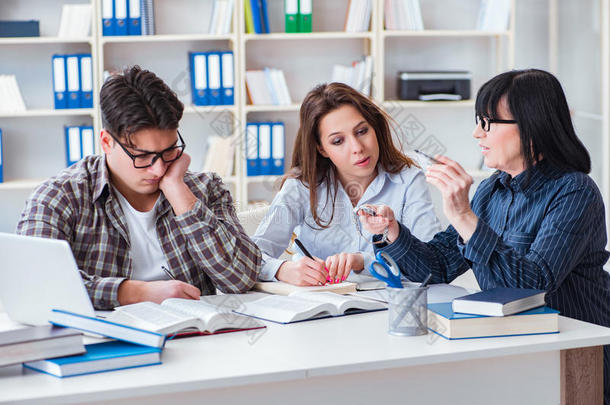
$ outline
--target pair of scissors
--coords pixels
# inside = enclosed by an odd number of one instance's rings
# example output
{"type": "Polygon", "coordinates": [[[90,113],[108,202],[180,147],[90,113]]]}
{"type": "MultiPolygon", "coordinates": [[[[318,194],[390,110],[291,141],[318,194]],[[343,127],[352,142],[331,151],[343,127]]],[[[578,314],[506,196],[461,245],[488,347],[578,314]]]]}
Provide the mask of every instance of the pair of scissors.
{"type": "Polygon", "coordinates": [[[370,273],[378,279],[385,282],[389,287],[396,288],[403,288],[400,270],[395,261],[385,252],[378,252],[376,255],[376,260],[373,261],[370,266],[370,273]]]}

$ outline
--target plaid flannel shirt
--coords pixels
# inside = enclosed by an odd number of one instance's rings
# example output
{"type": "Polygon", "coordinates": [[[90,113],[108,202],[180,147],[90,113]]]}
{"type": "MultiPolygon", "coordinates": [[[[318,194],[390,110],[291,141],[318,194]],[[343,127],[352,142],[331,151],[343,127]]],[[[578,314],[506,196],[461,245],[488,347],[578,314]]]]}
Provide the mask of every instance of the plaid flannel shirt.
{"type": "MultiPolygon", "coordinates": [[[[37,187],[28,200],[17,227],[18,234],[67,240],[69,242],[86,287],[95,308],[106,309],[118,306],[118,289],[121,282],[132,277],[132,263],[128,228],[116,195],[109,183],[109,174],[104,155],[87,157],[37,187]]],[[[192,210],[179,216],[175,215],[169,203],[162,193],[156,224],[160,244],[169,265],[169,269],[175,278],[200,288],[203,295],[215,294],[215,288],[228,293],[237,293],[249,290],[256,281],[261,263],[261,254],[258,248],[248,237],[238,222],[230,193],[223,186],[221,179],[215,174],[186,172],[185,182],[198,199],[192,210]]]]}

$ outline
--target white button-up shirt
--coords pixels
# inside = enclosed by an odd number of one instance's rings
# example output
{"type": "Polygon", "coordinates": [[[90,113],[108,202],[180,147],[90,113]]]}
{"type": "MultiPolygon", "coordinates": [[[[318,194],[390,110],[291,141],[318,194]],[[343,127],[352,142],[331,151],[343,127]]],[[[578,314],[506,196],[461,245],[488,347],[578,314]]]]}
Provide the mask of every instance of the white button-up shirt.
{"type": "MultiPolygon", "coordinates": [[[[362,253],[364,258],[364,268],[367,274],[374,257],[371,235],[361,226],[361,237],[348,193],[339,182],[332,220],[329,227],[322,229],[315,223],[310,208],[309,189],[297,179],[288,179],[274,199],[267,214],[258,227],[252,239],[261,250],[263,261],[259,279],[267,281],[274,280],[277,270],[285,260],[278,259],[288,246],[293,232],[297,235],[300,240],[311,254],[324,260],[329,256],[343,252],[348,253],[362,253]]],[[[425,177],[422,171],[417,167],[406,168],[396,174],[391,174],[378,167],[378,174],[365,191],[357,205],[370,204],[375,205],[384,204],[392,208],[397,220],[409,228],[413,235],[423,241],[429,241],[440,229],[440,223],[435,214],[425,177]]],[[[321,184],[318,188],[317,211],[324,225],[330,219],[332,211],[332,193],[327,199],[326,184],[321,184]]],[[[302,256],[299,251],[292,259],[302,256]]]]}

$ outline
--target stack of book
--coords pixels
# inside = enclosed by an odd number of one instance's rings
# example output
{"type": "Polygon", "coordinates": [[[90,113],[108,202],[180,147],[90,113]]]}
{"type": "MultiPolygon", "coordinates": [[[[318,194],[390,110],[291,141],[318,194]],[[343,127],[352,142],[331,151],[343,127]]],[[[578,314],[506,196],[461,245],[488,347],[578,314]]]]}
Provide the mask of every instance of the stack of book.
{"type": "Polygon", "coordinates": [[[26,108],[18,85],[14,75],[0,75],[0,114],[8,114],[25,112],[26,108]]]}
{"type": "Polygon", "coordinates": [[[419,0],[385,0],[385,26],[386,30],[423,30],[424,28],[419,0]]]}
{"type": "Polygon", "coordinates": [[[231,32],[234,4],[234,0],[214,0],[209,26],[208,33],[212,35],[225,35],[231,32]]]}
{"type": "Polygon", "coordinates": [[[285,33],[308,33],[312,32],[312,0],[285,0],[285,33]]]}
{"type": "Polygon", "coordinates": [[[102,34],[105,36],[147,35],[154,35],[154,7],[153,0],[102,0],[102,34]]]}
{"type": "Polygon", "coordinates": [[[266,68],[261,71],[246,71],[246,79],[247,91],[249,98],[251,104],[258,105],[290,105],[292,103],[285,77],[282,70],[270,68],[266,68]]]}
{"type": "Polygon", "coordinates": [[[269,21],[267,9],[267,0],[244,0],[245,18],[246,32],[249,33],[264,34],[270,32],[269,21]]]}
{"type": "Polygon", "coordinates": [[[261,122],[257,123],[247,123],[246,130],[246,146],[247,168],[247,176],[272,175],[280,175],[284,174],[285,149],[285,130],[283,122],[261,122]]]}
{"type": "Polygon", "coordinates": [[[350,0],[344,27],[344,32],[364,32],[369,30],[372,8],[372,0],[350,0]]]}
{"type": "Polygon", "coordinates": [[[530,289],[497,288],[454,299],[452,302],[428,304],[428,326],[430,330],[447,339],[461,339],[555,333],[559,333],[558,320],[558,311],[544,306],[544,291],[530,289]]]}
{"type": "Polygon", "coordinates": [[[90,36],[91,24],[91,14],[92,8],[91,4],[64,4],[62,7],[62,13],[59,26],[58,37],[65,38],[81,38],[90,36]]]}
{"type": "Polygon", "coordinates": [[[190,68],[191,74],[191,90],[193,104],[198,106],[221,105],[234,105],[234,59],[232,51],[217,51],[215,52],[193,52],[189,53],[190,68]]]}
{"type": "Polygon", "coordinates": [[[365,56],[362,60],[353,62],[352,66],[334,65],[332,75],[332,82],[338,82],[347,84],[367,96],[371,96],[371,84],[373,76],[373,56],[365,56]]]}

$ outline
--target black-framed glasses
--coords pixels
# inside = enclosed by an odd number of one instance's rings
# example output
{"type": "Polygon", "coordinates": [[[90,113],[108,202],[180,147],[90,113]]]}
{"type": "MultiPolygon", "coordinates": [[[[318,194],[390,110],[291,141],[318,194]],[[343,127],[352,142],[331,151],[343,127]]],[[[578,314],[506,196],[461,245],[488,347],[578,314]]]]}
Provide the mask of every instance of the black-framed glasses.
{"type": "Polygon", "coordinates": [[[475,116],[475,122],[478,126],[479,124],[483,130],[483,131],[487,132],[490,130],[490,126],[492,123],[505,124],[516,124],[517,122],[518,121],[512,120],[492,119],[488,117],[483,117],[476,115],[475,116]]]}
{"type": "Polygon", "coordinates": [[[179,145],[174,145],[159,152],[147,152],[134,155],[127,150],[126,146],[121,143],[114,135],[110,134],[113,139],[119,144],[123,150],[132,160],[135,168],[144,168],[151,167],[160,157],[164,163],[169,163],[174,162],[182,156],[185,146],[183,139],[178,130],[179,145]]]}

